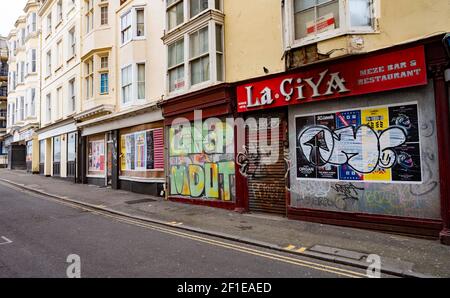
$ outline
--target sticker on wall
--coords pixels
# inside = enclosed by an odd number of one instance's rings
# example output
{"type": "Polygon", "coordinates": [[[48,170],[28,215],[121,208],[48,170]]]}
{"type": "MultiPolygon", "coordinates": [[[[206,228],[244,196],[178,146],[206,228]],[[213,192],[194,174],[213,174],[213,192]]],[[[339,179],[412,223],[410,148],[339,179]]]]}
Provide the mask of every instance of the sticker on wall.
{"type": "Polygon", "coordinates": [[[297,144],[296,153],[298,179],[309,179],[343,181],[393,182],[420,182],[422,178],[421,171],[417,105],[410,105],[372,108],[339,112],[321,115],[296,117],[297,144]]]}

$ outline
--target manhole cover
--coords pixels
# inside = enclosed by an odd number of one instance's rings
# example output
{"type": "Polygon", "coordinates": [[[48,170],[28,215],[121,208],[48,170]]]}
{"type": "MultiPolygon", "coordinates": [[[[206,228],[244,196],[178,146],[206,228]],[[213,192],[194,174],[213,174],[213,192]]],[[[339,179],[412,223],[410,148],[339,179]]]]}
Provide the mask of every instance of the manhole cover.
{"type": "Polygon", "coordinates": [[[157,201],[156,199],[140,199],[142,200],[136,200],[124,202],[127,204],[130,205],[142,204],[143,203],[158,202],[157,201]]]}

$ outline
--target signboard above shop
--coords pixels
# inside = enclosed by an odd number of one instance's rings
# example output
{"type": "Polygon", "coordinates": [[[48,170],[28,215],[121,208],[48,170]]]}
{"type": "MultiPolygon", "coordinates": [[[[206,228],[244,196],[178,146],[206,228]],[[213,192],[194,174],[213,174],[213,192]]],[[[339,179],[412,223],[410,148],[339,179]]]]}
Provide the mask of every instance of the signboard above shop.
{"type": "Polygon", "coordinates": [[[366,56],[357,56],[350,60],[343,62],[326,63],[311,69],[280,75],[276,77],[244,84],[237,87],[238,112],[245,112],[280,107],[284,106],[345,97],[423,85],[427,85],[427,77],[424,46],[416,47],[383,54],[366,56]]]}

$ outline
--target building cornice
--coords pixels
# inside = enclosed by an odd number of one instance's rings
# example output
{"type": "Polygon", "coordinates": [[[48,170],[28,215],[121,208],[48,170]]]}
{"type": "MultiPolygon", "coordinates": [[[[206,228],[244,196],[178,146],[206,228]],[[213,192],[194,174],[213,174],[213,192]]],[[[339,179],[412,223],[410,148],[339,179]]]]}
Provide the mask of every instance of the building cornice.
{"type": "Polygon", "coordinates": [[[47,0],[40,8],[38,11],[38,14],[41,18],[43,15],[48,9],[53,4],[54,0],[47,0]]]}

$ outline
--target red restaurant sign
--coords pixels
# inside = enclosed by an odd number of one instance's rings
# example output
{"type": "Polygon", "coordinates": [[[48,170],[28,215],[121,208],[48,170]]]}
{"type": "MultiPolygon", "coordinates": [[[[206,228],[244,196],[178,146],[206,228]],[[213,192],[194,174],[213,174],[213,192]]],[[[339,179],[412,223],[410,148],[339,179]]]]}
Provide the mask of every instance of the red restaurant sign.
{"type": "Polygon", "coordinates": [[[303,103],[371,93],[427,84],[427,79],[424,46],[420,46],[412,48],[368,57],[357,57],[352,60],[323,66],[307,71],[289,74],[285,74],[275,78],[248,83],[237,87],[238,112],[243,112],[303,103]]]}

